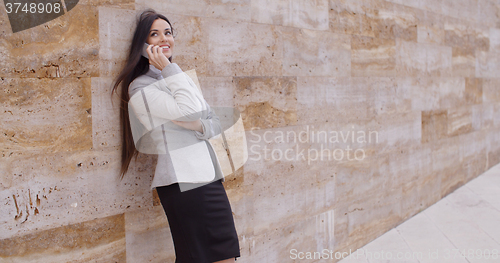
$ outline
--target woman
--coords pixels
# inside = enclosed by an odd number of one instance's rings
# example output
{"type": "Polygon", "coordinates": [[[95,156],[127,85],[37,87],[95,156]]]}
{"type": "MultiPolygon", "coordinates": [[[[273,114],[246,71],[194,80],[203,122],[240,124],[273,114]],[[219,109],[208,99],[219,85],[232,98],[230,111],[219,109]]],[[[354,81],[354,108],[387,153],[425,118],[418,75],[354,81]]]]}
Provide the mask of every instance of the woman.
{"type": "Polygon", "coordinates": [[[149,153],[144,141],[148,136],[155,145],[150,150],[159,155],[152,186],[156,189],[169,223],[175,248],[176,262],[196,263],[233,262],[240,256],[238,239],[229,202],[222,184],[224,180],[218,160],[208,139],[221,133],[220,120],[203,98],[191,79],[182,72],[176,63],[172,63],[172,56],[175,44],[172,25],[166,17],[150,9],[142,13],[137,23],[126,65],[114,83],[112,94],[116,92],[121,82],[121,101],[120,116],[123,138],[121,179],[127,171],[131,160],[138,152],[138,148],[142,152],[149,153]],[[147,55],[149,59],[141,55],[144,43],[148,44],[147,55]],[[177,153],[182,153],[185,148],[190,155],[178,157],[177,153]],[[207,158],[211,159],[208,166],[201,165],[207,158]],[[181,147],[177,143],[181,142],[191,142],[181,147]],[[141,118],[140,111],[147,110],[141,118]],[[179,148],[173,151],[173,145],[179,148]],[[211,182],[205,179],[212,178],[211,182]]]}

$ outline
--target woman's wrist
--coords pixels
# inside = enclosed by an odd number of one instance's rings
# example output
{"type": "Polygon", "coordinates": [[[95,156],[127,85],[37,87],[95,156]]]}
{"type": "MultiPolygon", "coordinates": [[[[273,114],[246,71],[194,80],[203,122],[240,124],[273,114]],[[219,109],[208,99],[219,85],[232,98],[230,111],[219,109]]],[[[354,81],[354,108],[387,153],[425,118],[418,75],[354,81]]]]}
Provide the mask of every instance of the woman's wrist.
{"type": "Polygon", "coordinates": [[[204,129],[203,131],[203,125],[201,121],[202,120],[197,120],[198,124],[197,122],[198,127],[197,125],[198,128],[197,131],[203,134],[204,129]]]}

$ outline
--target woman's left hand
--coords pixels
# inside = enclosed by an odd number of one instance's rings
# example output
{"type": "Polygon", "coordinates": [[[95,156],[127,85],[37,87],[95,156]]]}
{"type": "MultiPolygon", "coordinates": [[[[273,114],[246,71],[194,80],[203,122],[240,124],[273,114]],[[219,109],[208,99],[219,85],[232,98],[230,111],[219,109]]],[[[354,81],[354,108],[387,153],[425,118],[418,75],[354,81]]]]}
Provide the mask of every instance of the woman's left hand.
{"type": "Polygon", "coordinates": [[[187,129],[192,130],[198,131],[202,133],[203,132],[203,128],[200,120],[193,121],[189,121],[183,122],[185,121],[180,121],[172,120],[172,122],[178,125],[187,129]]]}

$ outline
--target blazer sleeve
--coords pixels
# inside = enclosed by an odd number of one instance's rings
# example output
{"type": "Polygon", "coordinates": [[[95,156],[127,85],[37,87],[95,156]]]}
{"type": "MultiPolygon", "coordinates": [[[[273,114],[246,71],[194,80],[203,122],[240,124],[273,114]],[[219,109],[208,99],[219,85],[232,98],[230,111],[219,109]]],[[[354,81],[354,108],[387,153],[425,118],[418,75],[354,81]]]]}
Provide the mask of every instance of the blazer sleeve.
{"type": "Polygon", "coordinates": [[[202,133],[198,131],[193,131],[195,132],[195,136],[199,139],[207,140],[221,133],[222,131],[220,121],[218,116],[216,115],[214,110],[209,106],[209,111],[208,115],[206,119],[200,119],[203,129],[203,133],[202,133]]]}
{"type": "MultiPolygon", "coordinates": [[[[201,119],[203,107],[198,94],[199,92],[194,84],[189,78],[179,67],[176,63],[171,63],[160,72],[164,79],[150,84],[146,86],[139,84],[130,87],[130,92],[133,94],[130,99],[130,103],[136,113],[145,116],[151,116],[155,119],[161,119],[187,121],[193,121],[201,119]],[[170,94],[157,88],[157,85],[166,85],[172,94],[170,94]]],[[[161,123],[152,124],[153,128],[161,123]]]]}

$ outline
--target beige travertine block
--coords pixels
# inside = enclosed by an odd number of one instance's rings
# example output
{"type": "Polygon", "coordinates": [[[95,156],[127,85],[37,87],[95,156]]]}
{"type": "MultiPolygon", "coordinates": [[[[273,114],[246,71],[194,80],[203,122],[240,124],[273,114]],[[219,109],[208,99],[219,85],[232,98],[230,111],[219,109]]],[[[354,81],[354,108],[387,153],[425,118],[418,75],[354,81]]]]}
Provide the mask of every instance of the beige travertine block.
{"type": "Polygon", "coordinates": [[[36,229],[43,230],[63,225],[91,220],[97,217],[104,217],[120,213],[128,208],[132,209],[143,206],[148,206],[152,204],[150,187],[155,165],[152,159],[140,154],[137,162],[132,161],[129,170],[122,181],[118,177],[120,152],[110,147],[100,151],[72,151],[61,153],[33,155],[28,155],[10,160],[3,176],[8,176],[12,178],[11,188],[0,191],[0,198],[4,206],[0,207],[0,219],[3,223],[3,230],[0,234],[0,239],[32,232],[36,229]]]}
{"type": "MultiPolygon", "coordinates": [[[[419,21],[419,17],[422,17],[424,12],[421,10],[414,8],[396,4],[391,4],[384,1],[382,7],[376,6],[374,11],[380,21],[381,21],[377,28],[381,32],[387,31],[383,34],[375,34],[376,37],[383,37],[384,34],[389,38],[398,38],[415,42],[417,41],[417,25],[419,21]]],[[[372,30],[370,28],[366,30],[372,30]]]]}
{"type": "Polygon", "coordinates": [[[98,7],[99,21],[98,19],[99,27],[99,69],[101,77],[111,77],[113,78],[117,76],[127,57],[135,27],[135,11],[123,9],[115,7],[100,6],[98,7]],[[134,16],[134,20],[130,18],[134,16]]]}
{"type": "Polygon", "coordinates": [[[350,37],[340,34],[313,30],[282,27],[281,29],[283,40],[283,75],[288,76],[319,76],[342,77],[350,76],[350,65],[351,61],[350,42],[350,37]]]}
{"type": "Polygon", "coordinates": [[[490,31],[489,28],[480,25],[476,26],[470,25],[466,23],[461,20],[452,18],[446,18],[444,27],[445,31],[445,45],[455,47],[462,47],[466,49],[471,49],[475,50],[488,51],[490,44],[489,35],[490,31]]]}
{"type": "Polygon", "coordinates": [[[308,218],[298,222],[291,223],[287,222],[283,227],[270,229],[261,235],[257,236],[244,237],[240,242],[241,251],[242,257],[237,261],[250,262],[254,260],[257,262],[275,262],[288,261],[298,255],[299,251],[304,253],[300,255],[306,257],[305,252],[311,252],[311,258],[314,251],[320,252],[324,249],[330,250],[334,250],[335,237],[333,236],[334,230],[334,223],[335,210],[329,210],[318,214],[310,215],[308,218]]]}
{"type": "Polygon", "coordinates": [[[6,12],[0,16],[0,29],[3,33],[0,42],[0,77],[46,78],[87,77],[99,76],[98,66],[99,44],[97,8],[94,6],[78,5],[69,13],[42,25],[12,34],[6,12]]]}
{"type": "Polygon", "coordinates": [[[463,105],[448,109],[447,114],[447,136],[454,136],[465,133],[469,133],[473,130],[472,121],[472,111],[469,105],[463,105]]]}
{"type": "MultiPolygon", "coordinates": [[[[406,149],[419,144],[421,135],[420,118],[418,118],[419,112],[412,112],[405,115],[413,118],[402,117],[397,114],[387,114],[381,115],[376,119],[371,122],[364,125],[360,123],[358,127],[351,125],[345,125],[351,130],[357,132],[356,141],[360,140],[360,131],[366,132],[367,136],[366,142],[362,143],[355,143],[346,140],[345,144],[340,143],[340,148],[343,149],[350,145],[352,149],[362,149],[366,154],[366,158],[359,161],[349,162],[340,165],[345,165],[351,173],[359,174],[358,178],[351,176],[347,173],[339,172],[337,182],[342,178],[348,180],[343,187],[348,187],[347,195],[342,197],[347,201],[362,195],[361,193],[369,190],[378,188],[380,181],[385,182],[383,187],[393,187],[401,184],[400,181],[407,181],[405,180],[396,178],[402,174],[392,174],[386,170],[392,171],[396,168],[386,168],[387,162],[386,154],[399,153],[398,149],[406,149]],[[373,177],[373,181],[368,179],[373,177]],[[354,181],[349,180],[359,180],[358,182],[354,181]]],[[[337,184],[338,191],[340,191],[341,184],[337,184]]],[[[342,130],[336,127],[332,130],[342,130]]]]}
{"type": "Polygon", "coordinates": [[[379,152],[390,151],[402,147],[408,147],[418,143],[422,139],[421,119],[420,112],[416,111],[412,111],[408,112],[405,112],[401,114],[394,113],[390,113],[379,115],[373,122],[373,126],[376,127],[369,130],[379,130],[379,141],[376,145],[379,152]],[[377,124],[374,124],[376,120],[377,124]]]}
{"type": "Polygon", "coordinates": [[[418,74],[422,75],[427,72],[427,51],[426,46],[419,44],[411,42],[407,42],[402,40],[396,39],[396,61],[397,65],[398,75],[408,75],[413,77],[418,74]]]}
{"type": "MultiPolygon", "coordinates": [[[[270,230],[283,227],[283,222],[292,223],[299,222],[307,218],[316,211],[323,211],[329,207],[331,208],[334,201],[334,181],[322,184],[311,182],[311,178],[309,174],[301,173],[286,173],[276,178],[269,178],[268,180],[258,181],[253,184],[253,196],[258,196],[263,197],[252,200],[253,206],[252,213],[247,220],[250,225],[252,230],[249,234],[256,236],[260,236],[270,230]],[[304,198],[305,195],[310,196],[314,196],[314,198],[304,198]],[[272,219],[268,216],[273,213],[272,219]],[[314,202],[320,202],[319,204],[314,202]]],[[[275,169],[275,175],[277,170],[275,169]]]]}
{"type": "Polygon", "coordinates": [[[419,8],[427,11],[431,11],[436,13],[440,15],[443,15],[445,6],[443,0],[431,1],[433,0],[419,0],[418,2],[419,8]]]}
{"type": "MultiPolygon", "coordinates": [[[[497,132],[491,132],[487,134],[486,141],[490,143],[487,146],[487,170],[489,169],[499,162],[500,162],[500,144],[498,143],[500,138],[498,130],[499,131],[498,125],[492,130],[497,132]]],[[[498,109],[497,107],[497,111],[498,113],[498,109]]]]}
{"type": "Polygon", "coordinates": [[[442,14],[444,15],[462,19],[471,23],[475,23],[477,18],[478,6],[478,0],[441,0],[442,8],[442,14]]]}
{"type": "Polygon", "coordinates": [[[395,78],[378,77],[332,78],[300,77],[297,84],[298,112],[299,123],[311,123],[322,122],[341,123],[346,120],[357,121],[366,121],[372,119],[374,116],[386,113],[406,112],[411,110],[411,90],[405,85],[399,85],[395,78]]]}
{"type": "Polygon", "coordinates": [[[79,2],[78,0],[78,5],[82,5],[101,6],[111,6],[115,8],[130,9],[134,9],[135,7],[135,1],[129,0],[80,0],[79,2]]]}
{"type": "Polygon", "coordinates": [[[207,75],[212,76],[277,76],[281,75],[283,54],[281,34],[277,27],[272,25],[254,24],[243,22],[233,22],[217,19],[207,19],[203,19],[203,32],[206,32],[206,38],[203,44],[208,45],[207,64],[207,75]],[[243,50],[253,50],[250,52],[240,52],[243,50]]]}
{"type": "Polygon", "coordinates": [[[476,65],[475,50],[465,47],[457,46],[452,48],[452,52],[453,76],[460,76],[473,77],[476,75],[476,71],[475,67],[476,65]]]}
{"type": "Polygon", "coordinates": [[[475,104],[479,104],[483,102],[483,79],[477,78],[465,78],[465,98],[467,103],[475,104]]]}
{"type": "Polygon", "coordinates": [[[311,29],[322,30],[328,30],[328,0],[318,0],[314,1],[300,0],[279,0],[275,1],[259,0],[251,0],[251,20],[255,23],[262,23],[311,29]]]}
{"type": "Polygon", "coordinates": [[[366,37],[353,35],[351,41],[351,76],[395,76],[396,74],[395,40],[391,39],[385,39],[366,37]]]}
{"type": "Polygon", "coordinates": [[[500,70],[500,51],[492,51],[488,52],[476,50],[475,57],[476,55],[476,67],[475,65],[476,73],[476,77],[497,78],[500,70]]]}
{"type": "Polygon", "coordinates": [[[489,50],[489,32],[487,29],[480,27],[471,27],[468,25],[457,19],[447,18],[445,25],[445,45],[452,47],[452,52],[453,76],[459,76],[474,77],[476,74],[476,51],[479,50],[485,51],[489,50]]]}
{"type": "Polygon", "coordinates": [[[210,0],[195,0],[191,1],[177,0],[164,1],[160,0],[136,0],[135,3],[135,9],[138,11],[148,8],[152,8],[158,11],[163,10],[166,12],[180,15],[199,16],[205,16],[210,0]]]}
{"type": "Polygon", "coordinates": [[[447,110],[431,110],[429,111],[422,111],[422,143],[426,143],[431,142],[438,141],[446,137],[448,131],[448,127],[447,110]]]}
{"type": "Polygon", "coordinates": [[[489,35],[488,33],[489,41],[489,50],[500,51],[500,29],[494,28],[489,28],[489,35]]]}
{"type": "Polygon", "coordinates": [[[376,237],[396,226],[402,219],[401,214],[401,205],[402,188],[397,188],[395,189],[388,189],[382,193],[377,191],[369,194],[365,194],[363,199],[348,203],[347,208],[347,229],[350,240],[349,242],[357,243],[356,242],[368,243],[376,237]]]}
{"type": "Polygon", "coordinates": [[[429,11],[423,11],[418,13],[417,18],[417,42],[422,43],[432,43],[440,45],[444,44],[445,35],[444,26],[446,20],[441,16],[433,12],[429,11]]]}
{"type": "Polygon", "coordinates": [[[412,98],[406,87],[398,84],[396,78],[380,77],[354,77],[352,80],[352,89],[354,86],[356,90],[362,90],[366,95],[369,113],[371,116],[389,113],[397,113],[404,114],[411,110],[411,102],[412,98]]]}
{"type": "Polygon", "coordinates": [[[426,25],[418,25],[417,32],[418,30],[418,41],[416,42],[423,43],[427,43],[444,44],[444,29],[437,27],[430,26],[426,25]]]}
{"type": "Polygon", "coordinates": [[[495,1],[487,0],[479,0],[477,1],[478,5],[478,11],[476,15],[477,19],[476,21],[479,23],[483,24],[490,27],[500,27],[500,7],[495,1]]]}
{"type": "Polygon", "coordinates": [[[483,79],[482,84],[482,99],[483,103],[486,102],[491,102],[496,103],[500,102],[500,89],[497,87],[500,87],[500,79],[491,78],[489,79],[483,79]]]}
{"type": "Polygon", "coordinates": [[[248,11],[251,6],[251,0],[209,0],[208,8],[206,11],[206,16],[209,17],[225,19],[244,21],[250,21],[251,17],[251,12],[248,11]]]}
{"type": "Polygon", "coordinates": [[[386,0],[386,1],[402,5],[405,5],[410,7],[419,8],[421,7],[421,0],[386,0]]]}
{"type": "Polygon", "coordinates": [[[292,77],[271,78],[269,77],[233,77],[236,87],[234,95],[235,105],[241,113],[244,124],[246,130],[264,128],[279,127],[297,124],[297,117],[296,96],[297,98],[296,78],[292,77]]]}
{"type": "MultiPolygon", "coordinates": [[[[92,111],[91,109],[92,117],[92,133],[93,149],[99,149],[105,147],[118,147],[121,143],[121,134],[119,114],[120,101],[120,97],[115,94],[111,98],[111,91],[113,87],[113,80],[110,78],[92,78],[92,111]]],[[[121,84],[118,88],[119,94],[121,94],[121,84]]]]}
{"type": "Polygon", "coordinates": [[[444,138],[432,142],[432,167],[434,175],[432,176],[440,178],[441,198],[453,191],[460,186],[464,184],[465,180],[465,173],[461,166],[455,164],[462,163],[463,157],[460,142],[462,139],[458,136],[453,136],[444,138]]]}
{"type": "Polygon", "coordinates": [[[40,231],[34,231],[28,234],[0,240],[0,254],[2,258],[15,262],[83,262],[95,261],[116,262],[126,262],[125,245],[125,226],[123,213],[102,218],[98,218],[80,223],[66,225],[40,231]]]}
{"type": "MultiPolygon", "coordinates": [[[[12,177],[10,176],[0,176],[0,191],[7,189],[12,186],[12,177]]],[[[0,158],[0,171],[7,171],[9,161],[6,159],[8,158],[0,158]]]]}
{"type": "Polygon", "coordinates": [[[375,194],[377,190],[388,189],[392,186],[393,175],[383,172],[388,161],[386,154],[377,154],[374,155],[361,161],[341,163],[337,164],[335,169],[337,173],[336,180],[336,198],[338,203],[353,204],[366,197],[362,193],[370,192],[375,194]]]}
{"type": "Polygon", "coordinates": [[[478,104],[476,105],[472,105],[471,107],[472,129],[475,131],[485,129],[490,129],[493,127],[493,123],[494,105],[490,104],[478,104]]]}
{"type": "Polygon", "coordinates": [[[72,150],[78,150],[91,149],[92,145],[91,131],[92,127],[91,118],[91,105],[90,78],[72,79],[53,79],[45,78],[41,79],[31,78],[2,78],[1,83],[2,90],[1,103],[2,121],[4,126],[3,135],[0,141],[3,157],[19,156],[27,153],[58,152],[72,150]]]}
{"type": "Polygon", "coordinates": [[[386,1],[380,1],[356,0],[354,1],[330,1],[330,9],[329,13],[330,27],[334,32],[349,34],[357,34],[372,37],[388,39],[401,38],[410,41],[417,41],[417,18],[422,11],[416,9],[394,4],[386,1]]]}
{"type": "Polygon", "coordinates": [[[493,126],[494,124],[495,128],[498,128],[500,124],[500,116],[496,113],[500,112],[500,106],[499,104],[495,104],[494,106],[493,104],[494,109],[493,122],[493,126]]]}
{"type": "Polygon", "coordinates": [[[328,0],[318,0],[314,1],[302,0],[288,0],[288,5],[290,8],[283,18],[283,26],[289,26],[319,30],[328,30],[328,0]]]}
{"type": "Polygon", "coordinates": [[[329,28],[334,32],[345,34],[360,34],[360,18],[362,10],[357,1],[335,1],[329,0],[329,28]]]}
{"type": "Polygon", "coordinates": [[[441,196],[439,177],[436,177],[432,172],[432,154],[431,145],[427,143],[413,146],[413,147],[401,149],[401,154],[389,158],[390,172],[394,173],[399,178],[398,183],[402,185],[401,215],[403,219],[409,218],[439,200],[441,196]]]}
{"type": "Polygon", "coordinates": [[[461,153],[463,157],[463,161],[462,168],[465,172],[465,183],[472,179],[485,172],[487,167],[487,146],[489,143],[487,140],[487,136],[488,132],[484,130],[480,130],[461,135],[462,140],[460,141],[461,153]]]}
{"type": "Polygon", "coordinates": [[[411,110],[422,110],[426,111],[433,110],[446,109],[456,105],[458,105],[466,103],[465,94],[465,79],[457,77],[451,78],[421,77],[417,78],[409,77],[405,77],[396,79],[402,93],[411,98],[411,110]]]}
{"type": "Polygon", "coordinates": [[[365,120],[371,117],[368,112],[369,106],[366,102],[368,100],[367,95],[363,87],[359,85],[355,86],[352,85],[352,79],[344,77],[339,78],[319,77],[297,77],[297,111],[298,123],[302,125],[320,122],[331,122],[336,123],[342,120],[348,120],[361,119],[365,120]]]}

